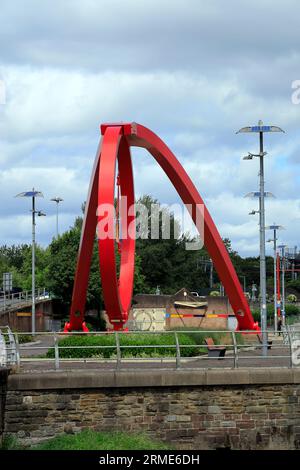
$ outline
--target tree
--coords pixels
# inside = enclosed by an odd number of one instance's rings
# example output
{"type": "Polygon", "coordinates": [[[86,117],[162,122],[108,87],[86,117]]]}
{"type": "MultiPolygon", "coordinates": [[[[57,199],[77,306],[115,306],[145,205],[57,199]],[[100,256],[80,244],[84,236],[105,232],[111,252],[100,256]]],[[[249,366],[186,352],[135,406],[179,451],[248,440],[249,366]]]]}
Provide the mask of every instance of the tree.
{"type": "Polygon", "coordinates": [[[148,222],[148,227],[144,228],[146,239],[138,238],[136,241],[136,251],[141,261],[141,271],[145,278],[145,292],[155,292],[158,284],[163,293],[173,293],[184,286],[193,291],[208,285],[208,280],[203,271],[199,269],[198,261],[200,256],[206,256],[206,249],[201,249],[200,251],[186,250],[186,243],[195,240],[187,234],[182,233],[179,237],[175,236],[181,231],[180,223],[167,208],[162,208],[157,200],[148,195],[144,195],[137,202],[144,205],[150,213],[152,203],[160,206],[159,229],[159,239],[151,239],[151,234],[150,227],[151,221],[149,217],[148,222]],[[161,238],[165,221],[169,217],[170,223],[170,238],[166,239],[161,238]]]}

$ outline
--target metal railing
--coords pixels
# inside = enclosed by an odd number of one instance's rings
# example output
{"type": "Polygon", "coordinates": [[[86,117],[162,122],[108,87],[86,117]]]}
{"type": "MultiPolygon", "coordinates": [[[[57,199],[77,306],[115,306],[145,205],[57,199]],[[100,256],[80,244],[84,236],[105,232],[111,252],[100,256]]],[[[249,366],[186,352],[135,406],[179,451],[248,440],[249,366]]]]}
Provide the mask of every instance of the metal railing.
{"type": "Polygon", "coordinates": [[[9,326],[0,326],[0,366],[8,366],[13,365],[20,364],[19,350],[18,343],[18,336],[14,335],[9,326]]]}
{"type": "MultiPolygon", "coordinates": [[[[0,312],[3,311],[24,305],[32,303],[32,291],[30,290],[20,292],[14,293],[5,293],[0,294],[0,312]]],[[[50,299],[50,295],[45,288],[39,288],[35,290],[35,300],[38,301],[48,299],[50,299]]]]}
{"type": "Polygon", "coordinates": [[[98,332],[46,333],[42,332],[36,333],[33,343],[21,345],[22,336],[31,333],[13,333],[5,332],[2,328],[2,337],[13,335],[14,342],[5,340],[7,355],[14,353],[15,361],[10,363],[14,363],[18,369],[31,369],[40,368],[47,370],[66,368],[77,369],[82,367],[119,369],[123,367],[144,368],[168,368],[172,367],[178,369],[224,368],[253,367],[300,367],[300,329],[286,327],[285,334],[289,344],[284,344],[282,336],[272,335],[273,341],[271,346],[268,342],[268,352],[267,356],[262,355],[263,345],[253,331],[239,333],[227,330],[208,330],[164,331],[154,332],[144,331],[124,333],[120,332],[98,332]],[[66,345],[60,341],[68,336],[95,336],[106,339],[96,344],[66,345]],[[152,344],[146,340],[147,335],[169,335],[168,341],[152,344]],[[212,337],[217,334],[222,338],[222,344],[215,342],[213,346],[204,343],[203,339],[212,337]],[[123,341],[129,333],[139,336],[139,340],[123,341]],[[217,355],[221,348],[226,349],[224,357],[217,356],[213,357],[213,350],[217,355]],[[186,341],[187,336],[191,338],[200,334],[194,341],[186,341]],[[66,350],[72,350],[71,357],[67,357],[66,350]],[[143,342],[139,341],[142,336],[146,337],[143,342]],[[170,335],[174,341],[170,343],[170,335]],[[88,350],[93,350],[89,355],[88,350]]]}

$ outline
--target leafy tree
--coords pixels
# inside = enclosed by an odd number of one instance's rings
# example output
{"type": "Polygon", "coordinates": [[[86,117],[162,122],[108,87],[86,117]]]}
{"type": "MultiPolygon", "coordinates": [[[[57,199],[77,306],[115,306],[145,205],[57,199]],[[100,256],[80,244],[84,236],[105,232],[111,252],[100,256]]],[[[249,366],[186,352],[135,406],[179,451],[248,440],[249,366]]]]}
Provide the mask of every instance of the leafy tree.
{"type": "MultiPolygon", "coordinates": [[[[160,207],[159,228],[159,239],[151,239],[151,218],[148,219],[148,227],[144,227],[143,234],[146,238],[138,238],[136,242],[136,251],[141,260],[141,271],[145,278],[145,291],[154,293],[158,284],[163,293],[173,293],[184,286],[192,290],[197,290],[201,286],[208,286],[208,280],[203,271],[199,271],[198,258],[207,254],[205,249],[198,251],[186,250],[186,243],[195,240],[187,234],[181,234],[177,239],[176,234],[180,233],[181,228],[178,220],[165,208],[160,207]],[[167,217],[170,221],[170,238],[163,240],[162,235],[167,217]]],[[[146,194],[136,202],[145,205],[150,215],[151,204],[160,204],[157,200],[146,194]]]]}
{"type": "MultiPolygon", "coordinates": [[[[53,239],[49,247],[49,261],[47,274],[48,278],[48,284],[52,293],[66,306],[70,305],[71,301],[75,274],[77,258],[80,240],[82,223],[82,217],[77,217],[73,226],[66,232],[57,238],[53,239]]],[[[87,297],[87,308],[99,310],[103,308],[103,302],[99,266],[98,245],[95,237],[90,273],[87,297]]],[[[140,258],[136,256],[135,275],[134,280],[135,292],[142,292],[144,289],[144,277],[141,273],[141,266],[140,258]]],[[[117,267],[119,264],[119,257],[117,254],[117,267]]]]}

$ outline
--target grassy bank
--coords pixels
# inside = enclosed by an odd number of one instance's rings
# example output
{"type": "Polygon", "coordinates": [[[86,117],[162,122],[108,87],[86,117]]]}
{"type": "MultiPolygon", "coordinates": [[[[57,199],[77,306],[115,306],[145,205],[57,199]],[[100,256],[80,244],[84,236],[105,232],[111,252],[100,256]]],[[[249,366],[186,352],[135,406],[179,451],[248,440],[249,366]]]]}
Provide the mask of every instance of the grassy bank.
{"type": "MultiPolygon", "coordinates": [[[[92,430],[85,430],[83,431],[72,435],[68,434],[65,434],[46,441],[40,444],[26,449],[31,450],[159,450],[170,449],[165,443],[152,439],[151,439],[142,433],[137,434],[121,432],[96,432],[92,430]]],[[[19,450],[23,448],[14,439],[7,437],[4,442],[2,449],[11,450],[19,450]]]]}

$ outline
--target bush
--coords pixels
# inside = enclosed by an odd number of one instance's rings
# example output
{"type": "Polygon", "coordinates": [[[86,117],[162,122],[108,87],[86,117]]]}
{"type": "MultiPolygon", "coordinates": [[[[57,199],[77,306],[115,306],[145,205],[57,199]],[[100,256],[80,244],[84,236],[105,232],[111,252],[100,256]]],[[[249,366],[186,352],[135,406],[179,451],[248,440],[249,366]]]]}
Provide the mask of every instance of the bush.
{"type": "MultiPolygon", "coordinates": [[[[119,336],[122,357],[156,357],[165,356],[176,357],[176,344],[175,335],[171,333],[158,334],[126,333],[121,333],[119,336]],[[123,349],[122,346],[130,346],[123,349]],[[151,348],[146,346],[153,346],[151,348]]],[[[59,354],[61,358],[88,358],[97,357],[106,359],[116,357],[117,351],[114,334],[108,333],[100,335],[71,335],[59,341],[59,354]]],[[[195,346],[196,341],[186,334],[179,332],[178,337],[180,344],[186,346],[181,348],[181,355],[184,357],[189,357],[201,354],[200,348],[195,346]]],[[[54,358],[54,349],[52,348],[47,351],[47,358],[54,358]]]]}
{"type": "Polygon", "coordinates": [[[220,296],[220,292],[218,291],[211,291],[209,295],[213,297],[219,297],[220,296]]]}
{"type": "Polygon", "coordinates": [[[295,290],[300,293],[300,277],[299,279],[291,281],[288,281],[287,283],[287,287],[295,290]]]}
{"type": "Polygon", "coordinates": [[[18,338],[19,344],[29,343],[37,340],[32,335],[26,334],[18,333],[18,338]]]}
{"type": "Polygon", "coordinates": [[[293,294],[289,294],[287,297],[287,301],[293,303],[297,302],[297,296],[293,294]]]}
{"type": "MultiPolygon", "coordinates": [[[[291,304],[286,304],[285,307],[285,311],[286,317],[291,316],[296,316],[300,315],[300,309],[298,306],[291,304]]],[[[270,320],[274,318],[274,306],[274,304],[267,305],[267,319],[270,320]]],[[[260,321],[260,309],[253,309],[252,312],[253,317],[255,321],[260,321]]]]}

